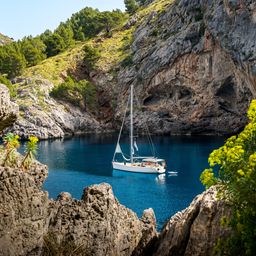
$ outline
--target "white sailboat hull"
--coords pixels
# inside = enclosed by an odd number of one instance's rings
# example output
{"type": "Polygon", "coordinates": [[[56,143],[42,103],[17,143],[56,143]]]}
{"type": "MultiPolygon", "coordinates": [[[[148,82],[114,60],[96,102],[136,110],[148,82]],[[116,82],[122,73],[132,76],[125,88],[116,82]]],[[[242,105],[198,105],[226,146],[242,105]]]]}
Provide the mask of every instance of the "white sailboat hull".
{"type": "Polygon", "coordinates": [[[144,166],[144,167],[139,164],[134,163],[134,164],[129,163],[117,162],[113,162],[112,161],[113,169],[118,170],[130,172],[143,173],[156,174],[163,173],[166,171],[164,167],[162,166],[157,166],[159,167],[153,166],[144,166]]]}

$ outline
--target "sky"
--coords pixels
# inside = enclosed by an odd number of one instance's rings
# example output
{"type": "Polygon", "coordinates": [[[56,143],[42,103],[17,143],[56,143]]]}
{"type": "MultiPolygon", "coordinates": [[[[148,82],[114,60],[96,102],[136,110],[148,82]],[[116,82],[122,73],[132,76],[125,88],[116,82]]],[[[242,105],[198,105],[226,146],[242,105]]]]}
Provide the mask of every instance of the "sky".
{"type": "Polygon", "coordinates": [[[102,11],[116,9],[125,10],[123,0],[0,0],[1,11],[0,18],[0,33],[1,33],[17,40],[29,35],[35,36],[41,34],[47,29],[54,30],[58,26],[60,22],[65,21],[74,13],[82,9],[87,6],[97,8],[102,11]]]}

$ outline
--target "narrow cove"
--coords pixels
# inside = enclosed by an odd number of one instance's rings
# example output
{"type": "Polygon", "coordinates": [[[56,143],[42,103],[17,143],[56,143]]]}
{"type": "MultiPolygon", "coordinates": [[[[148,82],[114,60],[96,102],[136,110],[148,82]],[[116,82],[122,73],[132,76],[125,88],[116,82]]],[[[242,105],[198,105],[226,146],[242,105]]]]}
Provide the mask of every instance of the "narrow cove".
{"type": "MultiPolygon", "coordinates": [[[[130,173],[112,170],[111,162],[115,148],[117,134],[112,135],[91,135],[60,140],[54,140],[42,141],[39,143],[38,160],[47,165],[49,169],[49,175],[43,187],[49,193],[49,198],[56,198],[60,192],[69,192],[75,198],[80,199],[84,188],[93,184],[98,184],[104,182],[109,183],[113,188],[114,193],[118,200],[127,207],[136,212],[140,218],[144,209],[150,208],[154,209],[157,220],[158,229],[160,229],[169,217],[179,211],[187,207],[195,196],[203,191],[203,187],[200,182],[199,177],[203,169],[207,167],[207,160],[210,152],[223,144],[224,137],[200,136],[191,137],[169,136],[153,136],[154,142],[157,152],[167,160],[167,169],[167,173],[158,175],[154,174],[144,174],[130,173]],[[178,172],[178,176],[168,173],[174,171],[178,172]]],[[[147,152],[148,148],[146,138],[140,138],[140,146],[142,151],[147,152]]],[[[128,141],[122,141],[122,146],[128,149],[128,141]]]]}

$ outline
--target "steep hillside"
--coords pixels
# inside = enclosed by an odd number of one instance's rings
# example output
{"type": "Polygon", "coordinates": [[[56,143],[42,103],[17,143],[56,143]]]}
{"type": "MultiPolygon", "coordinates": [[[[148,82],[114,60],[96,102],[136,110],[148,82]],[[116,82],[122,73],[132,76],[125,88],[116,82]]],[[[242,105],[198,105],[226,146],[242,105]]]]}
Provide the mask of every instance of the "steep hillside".
{"type": "Polygon", "coordinates": [[[218,134],[233,133],[240,129],[246,122],[244,118],[248,103],[255,94],[256,82],[256,30],[255,17],[256,7],[253,1],[215,1],[210,4],[206,1],[177,1],[159,14],[152,12],[151,16],[138,26],[134,34],[134,41],[132,45],[132,65],[119,73],[118,84],[122,85],[127,88],[132,82],[137,89],[141,103],[145,111],[137,120],[140,125],[146,118],[151,125],[151,131],[178,134],[183,133],[188,134],[195,133],[218,134]]]}
{"type": "Polygon", "coordinates": [[[0,33],[0,46],[3,45],[7,44],[13,41],[12,39],[7,36],[4,35],[0,33]]]}
{"type": "Polygon", "coordinates": [[[225,134],[234,133],[241,129],[247,121],[244,117],[251,98],[255,97],[256,81],[256,4],[250,0],[235,2],[216,0],[210,4],[206,1],[176,1],[158,0],[139,10],[119,29],[113,29],[111,35],[107,36],[101,33],[96,37],[84,43],[79,43],[71,49],[57,56],[45,60],[41,64],[26,70],[21,78],[15,80],[18,84],[18,96],[16,102],[20,105],[21,115],[14,128],[20,135],[26,136],[25,129],[42,138],[63,136],[69,134],[93,131],[108,131],[118,128],[127,97],[129,86],[134,83],[139,101],[143,111],[135,113],[137,119],[135,123],[138,129],[143,129],[145,122],[150,123],[150,130],[155,133],[176,134],[225,134]],[[79,79],[88,79],[97,89],[97,111],[87,112],[62,101],[57,102],[49,96],[49,91],[55,86],[61,83],[69,74],[79,79]],[[83,59],[83,48],[85,44],[99,52],[99,56],[93,65],[88,65],[87,61],[83,59]],[[73,122],[72,115],[75,115],[76,125],[71,125],[73,122]],[[55,109],[62,108],[61,114],[55,109]],[[51,104],[59,107],[49,107],[51,104]],[[34,93],[39,90],[40,94],[34,93]]]}

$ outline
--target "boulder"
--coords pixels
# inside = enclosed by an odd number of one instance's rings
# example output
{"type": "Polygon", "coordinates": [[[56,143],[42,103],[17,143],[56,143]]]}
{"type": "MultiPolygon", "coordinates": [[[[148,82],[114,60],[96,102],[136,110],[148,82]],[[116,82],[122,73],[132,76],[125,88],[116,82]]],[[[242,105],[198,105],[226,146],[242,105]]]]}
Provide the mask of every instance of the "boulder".
{"type": "Polygon", "coordinates": [[[84,251],[88,255],[93,255],[97,256],[106,255],[131,255],[132,253],[139,244],[145,245],[156,236],[156,224],[153,210],[146,211],[140,221],[135,213],[120,204],[113,194],[111,186],[105,183],[98,185],[94,185],[86,188],[80,201],[73,199],[68,193],[62,193],[56,201],[51,202],[50,207],[50,216],[48,233],[56,235],[56,240],[60,243],[67,241],[73,241],[75,245],[84,251]]]}
{"type": "Polygon", "coordinates": [[[151,255],[158,256],[166,256],[164,255],[173,256],[186,255],[201,256],[212,255],[215,246],[219,238],[223,239],[229,235],[231,231],[228,228],[221,225],[221,221],[223,217],[229,217],[231,213],[231,209],[228,203],[222,200],[218,199],[217,192],[218,191],[217,187],[212,187],[196,197],[192,202],[189,207],[182,211],[175,214],[165,225],[161,232],[158,240],[156,244],[155,252],[151,255]]]}

